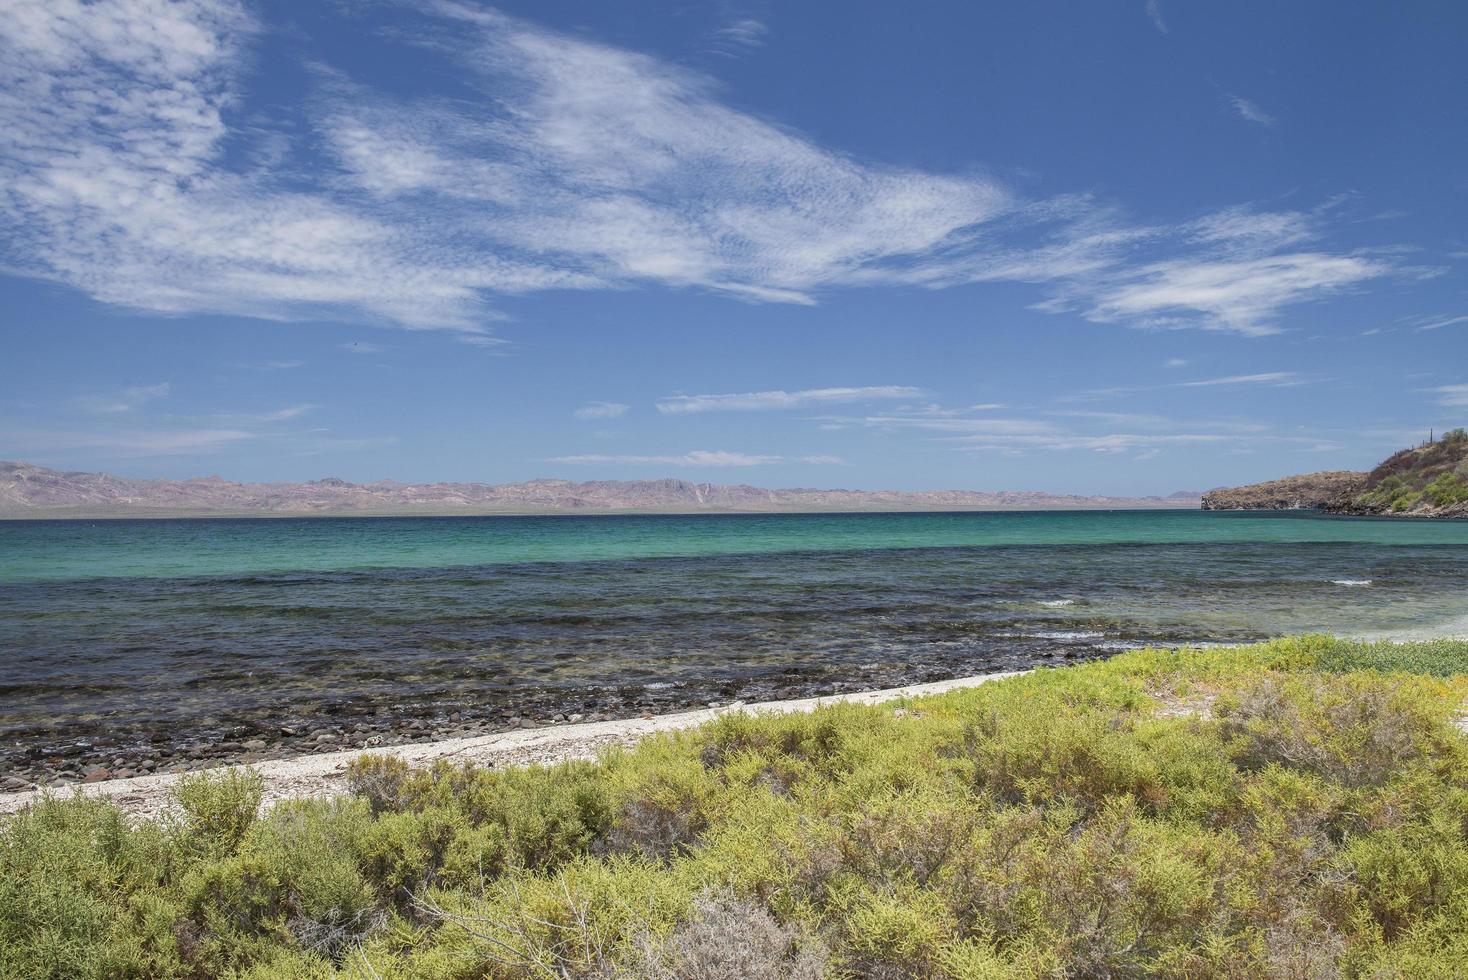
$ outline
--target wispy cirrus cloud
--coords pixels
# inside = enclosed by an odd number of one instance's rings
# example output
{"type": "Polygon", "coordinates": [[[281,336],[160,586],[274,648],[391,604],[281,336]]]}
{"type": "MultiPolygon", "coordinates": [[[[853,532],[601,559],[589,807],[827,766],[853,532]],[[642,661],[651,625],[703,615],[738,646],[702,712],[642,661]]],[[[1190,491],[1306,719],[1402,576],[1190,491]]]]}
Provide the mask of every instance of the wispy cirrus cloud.
{"type": "Polygon", "coordinates": [[[1138,459],[1153,459],[1169,450],[1213,445],[1233,451],[1242,451],[1258,445],[1307,446],[1313,449],[1340,449],[1340,443],[1316,436],[1297,436],[1273,432],[1269,426],[1247,420],[1221,420],[1204,423],[1145,413],[1049,410],[1035,416],[996,416],[975,414],[976,409],[947,411],[906,410],[879,415],[826,418],[827,428],[865,428],[892,434],[911,433],[950,450],[966,453],[1088,452],[1106,454],[1134,453],[1138,459]]]}
{"type": "Polygon", "coordinates": [[[218,418],[241,423],[269,423],[293,420],[301,417],[315,410],[318,406],[311,403],[302,403],[266,412],[245,412],[222,414],[218,418]]]}
{"type": "Polygon", "coordinates": [[[746,467],[785,463],[797,463],[817,465],[837,465],[844,462],[839,456],[827,455],[791,456],[771,454],[753,454],[737,452],[697,450],[681,454],[671,455],[591,454],[552,457],[549,462],[576,464],[614,464],[686,467],[746,467]]]}
{"type": "Polygon", "coordinates": [[[551,32],[484,8],[442,3],[437,9],[454,24],[437,42],[468,70],[467,81],[493,100],[514,99],[513,113],[372,100],[350,86],[323,100],[324,130],[351,180],[388,202],[426,195],[442,196],[484,215],[498,244],[583,273],[598,284],[646,282],[720,290],[758,301],[810,302],[814,292],[893,262],[916,261],[1009,208],[1011,195],[996,181],[972,176],[952,177],[859,163],[721,103],[710,80],[643,55],[551,32]]]}
{"type": "Polygon", "coordinates": [[[1054,433],[1057,429],[1053,423],[1039,419],[1015,418],[970,418],[945,416],[895,414],[864,416],[858,421],[864,427],[890,430],[911,429],[968,436],[1042,436],[1054,433]]]}
{"type": "Polygon", "coordinates": [[[1082,451],[1109,454],[1148,451],[1146,458],[1154,458],[1163,449],[1171,447],[1239,443],[1243,437],[1217,433],[1174,433],[1170,434],[1126,432],[1091,435],[1057,432],[1044,435],[990,436],[971,436],[960,440],[959,450],[966,452],[1004,451],[1011,452],[1033,449],[1052,451],[1082,451]]]}
{"type": "Polygon", "coordinates": [[[1085,431],[1066,426],[1052,426],[1042,431],[978,432],[943,437],[956,451],[1016,453],[1030,451],[1063,452],[1087,452],[1105,454],[1142,453],[1139,459],[1156,458],[1168,450],[1205,446],[1214,446],[1235,451],[1250,451],[1262,445],[1307,446],[1313,451],[1342,448],[1340,443],[1313,436],[1293,436],[1270,433],[1262,426],[1213,426],[1148,419],[1119,420],[1130,427],[1117,431],[1085,431]]]}
{"type": "Polygon", "coordinates": [[[601,401],[592,401],[575,410],[572,415],[579,420],[603,420],[621,417],[629,410],[630,406],[620,403],[601,401]]]}
{"type": "Polygon", "coordinates": [[[1431,390],[1437,395],[1437,404],[1448,407],[1468,407],[1468,384],[1444,385],[1431,390]]]}
{"type": "Polygon", "coordinates": [[[1252,374],[1217,377],[1176,383],[1176,387],[1205,387],[1259,384],[1275,386],[1292,386],[1303,382],[1297,372],[1278,371],[1252,374]]]}
{"type": "Polygon", "coordinates": [[[1319,382],[1320,378],[1311,378],[1292,371],[1268,371],[1255,373],[1138,385],[1124,385],[1074,391],[1057,397],[1056,401],[1069,402],[1086,401],[1175,388],[1201,388],[1258,385],[1273,387],[1294,387],[1319,382]]]}
{"type": "Polygon", "coordinates": [[[132,386],[111,393],[88,395],[77,400],[78,405],[85,411],[97,414],[120,414],[133,412],[147,403],[166,397],[171,392],[171,383],[164,382],[152,385],[132,386]]]}
{"type": "Polygon", "coordinates": [[[1160,6],[1159,0],[1147,0],[1145,7],[1146,13],[1156,29],[1161,33],[1165,34],[1169,33],[1169,29],[1163,18],[1160,6]]]}
{"type": "Polygon", "coordinates": [[[1365,255],[1344,255],[1319,252],[1298,252],[1242,258],[1212,255],[1165,260],[1130,269],[1096,283],[1086,300],[1085,316],[1092,320],[1165,328],[1197,326],[1255,336],[1278,333],[1277,316],[1282,309],[1296,303],[1317,300],[1391,273],[1392,263],[1365,255]]]}
{"type": "Polygon", "coordinates": [[[659,412],[670,415],[681,415],[723,411],[759,411],[789,409],[813,405],[896,399],[920,398],[925,394],[922,388],[890,385],[889,386],[835,387],[791,391],[781,390],[769,390],[743,393],[679,395],[666,397],[655,403],[659,412]]]}
{"type": "MultiPolygon", "coordinates": [[[[1049,293],[1041,308],[1129,326],[1202,328],[1257,334],[1272,332],[1280,311],[1400,271],[1389,255],[1324,249],[1316,223],[1298,215],[1229,211],[1173,226],[1135,225],[1112,206],[1079,195],[1032,202],[983,173],[942,174],[860,160],[728,105],[712,80],[657,58],[546,29],[491,9],[448,0],[398,11],[404,49],[425,46],[460,69],[456,95],[394,96],[324,65],[315,65],[311,90],[290,94],[300,131],[249,116],[252,49],[264,26],[236,0],[20,0],[20,15],[0,20],[0,119],[9,143],[0,157],[0,245],[9,271],[65,283],[107,303],[168,314],[210,312],[280,319],[339,317],[456,331],[468,342],[488,346],[498,298],[537,291],[652,286],[712,290],[754,302],[814,303],[828,290],[905,284],[936,288],[986,281],[1034,282],[1049,293]]],[[[747,44],[762,33],[749,18],[729,26],[747,44]]]]}
{"type": "Polygon", "coordinates": [[[1468,323],[1468,315],[1452,315],[1454,316],[1436,317],[1430,318],[1415,328],[1415,332],[1429,332],[1464,323],[1468,323]]]}
{"type": "Polygon", "coordinates": [[[915,273],[913,283],[938,287],[965,281],[1008,279],[1044,284],[1051,294],[1034,308],[1053,313],[1074,312],[1094,322],[1153,329],[1193,328],[1259,336],[1278,333],[1280,315],[1290,307],[1335,296],[1385,276],[1427,276],[1434,271],[1404,267],[1394,254],[1364,250],[1341,252],[1324,248],[1325,212],[1261,211],[1246,207],[1226,208],[1175,226],[1133,226],[1112,210],[1088,210],[1085,200],[1031,212],[1050,216],[1052,242],[1010,253],[1005,260],[964,258],[915,273]]]}
{"type": "Polygon", "coordinates": [[[764,21],[754,17],[743,16],[731,19],[714,31],[715,50],[724,54],[733,54],[739,51],[762,47],[769,32],[769,27],[764,21]]]}
{"type": "Polygon", "coordinates": [[[0,431],[0,441],[15,451],[27,455],[38,454],[38,458],[48,458],[50,454],[71,451],[83,451],[101,458],[138,458],[186,455],[202,455],[217,452],[244,440],[255,438],[255,433],[241,429],[219,428],[152,428],[131,427],[105,430],[49,429],[13,430],[0,431]]]}
{"type": "Polygon", "coordinates": [[[1238,95],[1230,94],[1228,100],[1236,114],[1247,121],[1268,128],[1275,128],[1279,122],[1276,117],[1262,109],[1257,103],[1238,95]]]}
{"type": "MultiPolygon", "coordinates": [[[[473,332],[481,329],[475,314],[480,290],[546,279],[546,271],[491,258],[473,263],[398,216],[382,215],[324,185],[306,186],[289,165],[270,170],[232,164],[225,144],[250,140],[250,131],[229,124],[259,25],[241,4],[225,0],[108,0],[21,0],[20,9],[0,22],[0,119],[7,132],[7,152],[0,154],[0,210],[11,225],[2,242],[11,270],[69,284],[107,303],[164,313],[215,312],[279,319],[327,315],[367,316],[411,327],[446,327],[473,332]]],[[[278,142],[283,134],[269,131],[260,138],[278,142]]]]}

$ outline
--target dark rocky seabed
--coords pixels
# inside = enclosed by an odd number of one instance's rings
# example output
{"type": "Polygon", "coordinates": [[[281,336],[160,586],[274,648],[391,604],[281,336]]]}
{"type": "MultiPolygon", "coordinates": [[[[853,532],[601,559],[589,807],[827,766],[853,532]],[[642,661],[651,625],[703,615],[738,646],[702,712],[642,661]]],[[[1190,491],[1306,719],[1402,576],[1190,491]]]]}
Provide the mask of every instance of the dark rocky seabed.
{"type": "Polygon", "coordinates": [[[75,578],[0,582],[0,790],[488,732],[514,727],[632,716],[737,700],[751,702],[884,687],[1107,656],[1133,646],[1247,641],[1285,633],[1413,630],[1468,618],[1468,546],[1460,544],[1205,542],[960,546],[511,563],[454,567],[216,575],[75,578]]]}

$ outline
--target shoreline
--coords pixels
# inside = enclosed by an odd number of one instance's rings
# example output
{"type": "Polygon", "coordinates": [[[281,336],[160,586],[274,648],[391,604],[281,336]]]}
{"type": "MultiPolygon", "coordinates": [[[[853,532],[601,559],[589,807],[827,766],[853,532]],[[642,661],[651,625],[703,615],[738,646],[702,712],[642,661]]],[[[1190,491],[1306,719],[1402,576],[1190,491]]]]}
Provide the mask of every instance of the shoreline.
{"type": "Polygon", "coordinates": [[[256,765],[357,750],[396,751],[406,747],[583,724],[639,720],[748,703],[776,703],[899,689],[965,677],[1075,663],[1114,655],[1115,651],[1057,642],[1053,648],[1030,656],[1014,654],[970,659],[962,665],[921,661],[810,678],[781,674],[670,683],[639,681],[612,686],[526,689],[509,698],[440,698],[329,697],[285,703],[230,717],[180,719],[155,727],[118,725],[9,733],[0,745],[0,794],[47,789],[56,792],[120,779],[177,774],[233,765],[256,765]]]}
{"type": "MultiPolygon", "coordinates": [[[[1267,636],[1218,640],[1174,640],[1092,645],[1059,642],[1037,654],[987,657],[954,670],[930,661],[834,679],[797,681],[782,677],[694,685],[645,684],[603,689],[530,691],[500,707],[469,703],[315,703],[311,713],[291,711],[211,725],[82,733],[58,740],[56,732],[9,734],[0,749],[0,796],[41,791],[63,793],[72,789],[129,780],[181,775],[220,767],[270,765],[299,759],[336,757],[357,751],[406,752],[446,742],[476,742],[501,736],[604,724],[635,723],[663,717],[726,709],[730,704],[774,705],[859,696],[872,691],[899,691],[979,677],[1024,673],[1039,667],[1063,667],[1111,657],[1136,647],[1205,647],[1242,645],[1267,640],[1267,636]]],[[[1367,642],[1468,641],[1468,616],[1431,626],[1341,633],[1337,637],[1367,642]]]]}
{"type": "Polygon", "coordinates": [[[204,520],[289,520],[370,518],[583,517],[670,516],[840,516],[922,514],[1115,512],[1120,511],[1201,511],[1195,503],[1148,502],[1140,499],[1108,504],[1002,504],[963,506],[945,505],[909,505],[850,507],[727,508],[713,507],[616,508],[559,508],[453,509],[284,510],[72,511],[63,509],[0,512],[0,521],[17,521],[204,520]]]}
{"type": "MultiPolygon", "coordinates": [[[[444,759],[493,766],[549,764],[576,759],[593,759],[601,750],[632,745],[651,734],[694,728],[729,713],[778,714],[810,712],[821,706],[840,703],[875,704],[942,693],[1027,674],[1030,669],[990,673],[884,689],[748,704],[737,702],[724,706],[645,717],[512,730],[483,735],[297,756],[248,764],[231,764],[186,772],[166,773],[67,785],[65,793],[110,798],[134,819],[156,818],[171,811],[171,789],[184,777],[200,772],[252,768],[265,779],[265,807],[288,798],[338,795],[345,792],[344,771],[351,760],[367,754],[393,755],[416,767],[444,759]]],[[[63,790],[52,788],[0,794],[0,814],[11,814],[48,794],[62,796],[63,790]]]]}

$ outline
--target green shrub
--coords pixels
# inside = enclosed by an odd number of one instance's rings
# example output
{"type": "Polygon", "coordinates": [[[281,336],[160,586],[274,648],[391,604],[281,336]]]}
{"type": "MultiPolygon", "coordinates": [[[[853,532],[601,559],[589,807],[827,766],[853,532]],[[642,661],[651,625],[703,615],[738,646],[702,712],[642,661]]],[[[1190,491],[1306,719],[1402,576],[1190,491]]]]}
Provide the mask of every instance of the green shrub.
{"type": "Polygon", "coordinates": [[[1271,764],[1310,772],[1347,787],[1382,784],[1428,751],[1428,742],[1438,723],[1431,713],[1420,710],[1413,699],[1381,681],[1359,682],[1347,677],[1316,676],[1296,678],[1267,677],[1220,703],[1223,736],[1234,742],[1234,757],[1244,768],[1257,771],[1271,764]]]}
{"type": "Polygon", "coordinates": [[[1408,510],[1421,500],[1424,492],[1401,475],[1393,474],[1382,479],[1373,489],[1358,496],[1355,501],[1358,505],[1383,508],[1398,513],[1408,510]]]}
{"type": "Polygon", "coordinates": [[[408,765],[399,757],[370,754],[365,754],[355,758],[348,764],[346,778],[349,792],[366,800],[375,815],[399,811],[405,803],[404,792],[410,772],[408,765]]]}
{"type": "Polygon", "coordinates": [[[1389,942],[1399,937],[1415,925],[1446,909],[1468,907],[1468,851],[1460,822],[1442,820],[1411,824],[1382,833],[1369,834],[1349,841],[1341,853],[1341,862],[1356,883],[1367,908],[1389,942]]]}
{"type": "Polygon", "coordinates": [[[1425,493],[1435,506],[1445,507],[1468,500],[1468,481],[1450,472],[1443,472],[1425,487],[1425,493]]]}
{"type": "Polygon", "coordinates": [[[122,813],[108,802],[79,798],[46,798],[0,824],[0,977],[17,980],[170,976],[185,974],[171,930],[180,913],[176,897],[165,887],[174,863],[166,833],[155,824],[131,829],[122,813]]]}
{"type": "Polygon", "coordinates": [[[500,770],[442,764],[416,772],[393,760],[364,757],[349,770],[347,798],[286,801],[260,816],[260,781],[248,771],[189,777],[178,788],[179,820],[133,826],[107,801],[49,798],[0,823],[0,977],[497,978],[920,976],[962,978],[1081,976],[1462,976],[1468,960],[1468,739],[1459,727],[1468,693],[1468,643],[1382,644],[1304,637],[1236,649],[1143,651],[898,704],[836,707],[800,716],[726,716],[701,729],[661,736],[593,762],[500,770]]]}
{"type": "Polygon", "coordinates": [[[264,785],[259,773],[249,768],[238,769],[224,768],[182,776],[173,791],[174,797],[183,815],[184,822],[189,831],[208,845],[229,850],[238,844],[257,817],[263,797],[264,785]]]}
{"type": "Polygon", "coordinates": [[[1457,674],[1468,674],[1468,643],[1444,639],[1408,643],[1374,642],[1312,638],[1306,641],[1277,641],[1270,647],[1281,651],[1287,648],[1292,651],[1274,662],[1283,669],[1307,669],[1338,673],[1367,670],[1388,673],[1404,673],[1445,677],[1457,674]]]}
{"type": "Polygon", "coordinates": [[[181,882],[190,913],[187,930],[194,958],[216,971],[243,966],[283,940],[316,954],[335,959],[379,926],[384,918],[376,887],[363,873],[359,856],[371,822],[369,809],[359,801],[321,800],[285,800],[249,830],[232,856],[198,867],[181,882]]]}
{"type": "Polygon", "coordinates": [[[1416,490],[1410,490],[1394,496],[1390,502],[1390,508],[1393,513],[1405,512],[1415,506],[1422,498],[1424,492],[1416,490]]]}

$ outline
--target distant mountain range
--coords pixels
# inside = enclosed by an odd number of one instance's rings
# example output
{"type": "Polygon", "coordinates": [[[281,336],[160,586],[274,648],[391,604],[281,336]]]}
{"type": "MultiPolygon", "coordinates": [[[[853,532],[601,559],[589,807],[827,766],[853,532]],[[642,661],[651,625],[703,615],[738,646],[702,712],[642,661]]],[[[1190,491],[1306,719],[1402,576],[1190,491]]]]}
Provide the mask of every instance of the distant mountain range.
{"type": "Polygon", "coordinates": [[[303,483],[239,483],[213,476],[181,480],[124,478],[100,473],[64,472],[20,462],[0,462],[0,518],[352,515],[448,515],[568,513],[699,513],[1198,508],[1201,494],[1185,491],[1166,496],[1130,497],[1059,495],[1033,491],[868,491],[833,489],[769,489],[752,486],[695,483],[674,479],[578,482],[546,479],[504,484],[456,483],[408,484],[388,480],[358,485],[332,477],[303,483]]]}
{"type": "Polygon", "coordinates": [[[1394,454],[1371,471],[1328,471],[1295,476],[1241,487],[1212,490],[1203,495],[1202,506],[1207,510],[1314,509],[1342,515],[1468,518],[1468,432],[1460,428],[1443,433],[1442,437],[1394,454]]]}

